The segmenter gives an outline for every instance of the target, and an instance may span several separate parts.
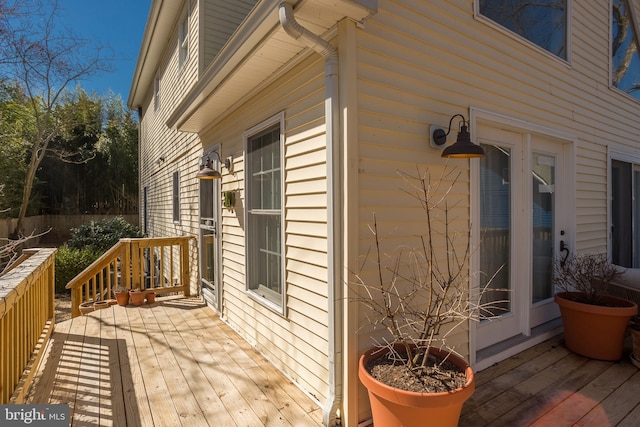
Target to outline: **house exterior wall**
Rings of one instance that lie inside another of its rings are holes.
[[[148,89],[140,120],[140,186],[147,189],[147,232],[150,237],[171,236],[190,234],[196,235],[199,220],[198,211],[197,182],[192,178],[197,172],[201,150],[201,144],[197,135],[177,131],[166,126],[167,117],[197,80],[198,72],[198,10],[196,0],[190,0],[189,58],[183,67],[179,67],[178,48],[178,30],[177,23],[171,36],[171,42],[166,47],[155,76],[159,81],[159,99],[156,104],[153,86]],[[180,206],[180,219],[177,223],[173,221],[173,174],[177,170],[179,174]],[[198,262],[195,238],[192,249],[192,271],[198,272]],[[192,294],[197,292],[198,274],[192,274],[190,286]],[[140,225],[144,227],[145,212],[140,212]],[[182,13],[188,5],[185,1],[181,9]],[[165,278],[173,282],[177,278]]]
[[[284,77],[274,82],[254,96],[202,137],[205,150],[211,145],[220,143],[222,158],[233,155],[234,161],[233,172],[222,177],[222,191],[237,191],[236,210],[222,209],[222,317],[247,340],[312,396],[322,403],[328,395],[327,294],[327,232],[326,163],[324,109],[324,82],[322,61],[316,55],[305,59]],[[249,129],[278,114],[284,114],[284,160],[283,167],[285,183],[284,231],[285,279],[285,315],[277,313],[248,294],[245,277],[247,265],[245,241],[244,133]]]
[[[608,237],[608,157],[611,151],[638,156],[638,101],[610,87],[610,3],[596,0],[570,1],[568,60],[559,59],[474,13],[474,0],[453,0],[448,2],[379,0],[377,12],[361,24],[340,22],[330,37],[340,56],[340,95],[344,192],[344,277],[350,283],[356,270],[365,278],[375,278],[375,267],[359,267],[374,243],[369,227],[375,212],[387,249],[420,245],[415,236],[424,231],[424,213],[406,191],[412,188],[402,175],[428,172],[434,180],[453,167],[460,176],[447,197],[454,202],[452,232],[459,234],[458,245],[466,246],[466,233],[478,218],[477,160],[442,159],[438,150],[429,147],[429,125],[445,126],[455,113],[469,118],[472,137],[476,141],[501,133],[558,141],[568,148],[571,225],[567,240],[576,252],[606,252]],[[256,1],[230,2],[201,1],[199,9],[192,0],[194,17],[203,12],[203,31],[192,30],[194,52],[183,72],[178,72],[176,46],[170,44],[160,65],[162,100],[156,112],[151,90],[145,102],[141,124],[141,185],[148,187],[150,235],[198,234],[198,183],[193,178],[203,152],[217,146],[223,159],[233,155],[233,172],[222,174],[221,191],[237,191],[236,208],[221,210],[222,318],[320,403],[330,395],[329,372],[328,229],[324,63],[320,55],[306,52],[222,117],[214,117],[210,126],[200,136],[167,128],[166,120],[219,50],[231,32],[215,33],[222,15],[211,14],[212,6],[225,4],[233,12],[246,13]],[[285,313],[277,313],[248,294],[246,286],[245,209],[245,131],[281,113],[284,117],[284,203]],[[360,313],[351,285],[346,285],[343,371],[345,425],[353,425],[369,416],[366,394],[357,380],[357,356],[371,345],[369,320]],[[473,359],[475,326],[463,324],[448,339],[465,358]],[[171,215],[171,178],[176,169],[181,175],[181,221],[174,225]],[[227,21],[237,26],[239,14]],[[192,268],[197,271],[198,259],[192,259]],[[192,285],[197,291],[197,274]]]
[[[504,118],[506,123],[513,119],[527,129],[534,127],[542,134],[560,135],[572,149],[575,212],[572,250],[585,253],[606,251],[608,234],[607,208],[608,151],[612,149],[634,154],[638,153],[638,101],[610,86],[610,3],[599,1],[570,2],[569,41],[569,61],[561,60],[475,14],[472,0],[460,0],[445,2],[380,0],[378,13],[368,19],[364,28],[357,30],[358,146],[358,181],[359,257],[371,248],[372,239],[367,227],[374,211],[383,230],[389,234],[390,247],[410,241],[420,225],[420,214],[411,200],[398,189],[408,187],[395,172],[415,173],[416,167],[429,169],[436,177],[445,165],[453,166],[461,171],[459,184],[448,199],[461,201],[455,213],[461,229],[475,221],[473,199],[467,195],[477,192],[473,179],[473,160],[441,159],[438,151],[429,147],[429,125],[446,126],[450,116],[460,113],[468,118],[477,110],[490,112]],[[346,387],[358,387],[357,411],[347,411],[347,425],[369,416],[365,393],[358,383],[355,358],[348,358]],[[479,113],[470,130],[474,141],[486,135],[488,129],[500,129],[502,124],[485,120]],[[469,359],[471,348],[468,328],[462,328],[449,339]],[[361,329],[357,339],[359,352],[371,346],[369,331]],[[351,333],[368,322],[361,316]]]

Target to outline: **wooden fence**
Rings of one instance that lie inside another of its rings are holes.
[[[53,329],[55,316],[54,301],[54,274],[55,264],[54,259],[55,249],[43,249],[25,250],[22,259],[6,274],[0,278],[0,404],[18,404],[24,402],[24,398]]]

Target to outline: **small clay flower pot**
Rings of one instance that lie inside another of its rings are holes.
[[[118,292],[114,291],[114,295],[116,299],[118,305],[122,306],[126,306],[129,302],[129,292],[127,291],[122,291]]]
[[[152,291],[147,291],[146,294],[146,300],[148,304],[152,304],[155,302],[156,292]]]
[[[143,304],[145,300],[145,292],[138,290],[133,290],[129,292],[129,299],[132,304],[136,306],[139,306]]]
[[[108,301],[96,301],[93,306],[94,306],[94,310],[98,310],[110,307],[110,302]]]
[[[80,313],[83,315],[87,314],[94,311],[95,310],[93,301],[89,301],[87,302],[81,303],[79,306]]]

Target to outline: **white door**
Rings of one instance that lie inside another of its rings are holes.
[[[220,187],[219,180],[205,180],[199,180],[199,195],[200,217],[199,225],[200,231],[200,261],[201,291],[205,301],[217,311],[221,311],[221,294],[219,268],[219,237]],[[213,168],[219,167],[214,161]],[[205,162],[207,156],[203,157]]]
[[[568,213],[569,194],[566,177],[569,145],[561,140],[530,133],[479,126],[478,141],[485,148],[486,156],[480,159],[477,177],[478,206],[477,227],[479,241],[477,266],[480,273],[478,279],[481,288],[486,288],[482,303],[487,304],[485,314],[493,318],[481,321],[476,330],[476,351],[518,336],[529,336],[534,328],[558,317],[559,312],[553,300],[552,274],[553,258],[559,256],[561,241],[567,244],[570,224]]]

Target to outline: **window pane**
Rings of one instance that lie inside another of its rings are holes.
[[[179,174],[177,171],[173,173],[173,222],[180,222],[180,207],[179,202],[180,198],[179,187]]]
[[[534,153],[532,159],[532,216],[533,256],[532,263],[533,285],[532,300],[534,304],[552,297],[553,293],[552,277],[553,255],[554,257],[553,245],[555,210],[555,157]]]
[[[613,70],[612,71],[612,84],[616,87],[639,99],[640,99],[640,93],[638,83],[640,80],[640,63],[638,52],[637,41],[631,16],[626,2],[622,0],[614,0],[612,3],[612,45],[611,49]]]
[[[612,262],[623,267],[632,267],[632,201],[632,171],[631,164],[629,163],[616,160],[612,160],[611,165],[612,197],[611,204],[611,210]]]
[[[525,38],[539,46],[561,58],[566,59],[567,51],[566,47],[567,23],[567,0],[541,0],[533,2],[529,0],[480,0],[480,13],[490,19]]]
[[[280,140],[280,136],[279,125],[251,138],[248,143],[249,168],[250,186],[250,209],[273,210],[278,210],[281,206]]]
[[[248,215],[247,246],[247,287],[264,298],[278,305],[282,305],[283,284],[282,235],[281,192],[282,175],[281,170],[280,125],[278,124],[249,138],[247,142],[247,211]]]
[[[282,291],[281,286],[281,226],[281,220],[280,215],[250,215],[251,243],[253,247],[251,262],[256,281],[252,283],[252,289],[259,290],[263,287],[279,295]],[[267,293],[261,296],[270,298],[271,294]],[[280,298],[273,302],[280,303]]]
[[[482,304],[490,304],[486,314],[495,316],[505,314],[511,311],[510,302],[510,265],[511,221],[510,150],[488,145],[482,145],[486,154],[480,161],[480,233],[481,237],[480,250],[480,270],[482,274],[480,278],[480,285],[482,289],[487,288],[487,292],[482,297]]]

